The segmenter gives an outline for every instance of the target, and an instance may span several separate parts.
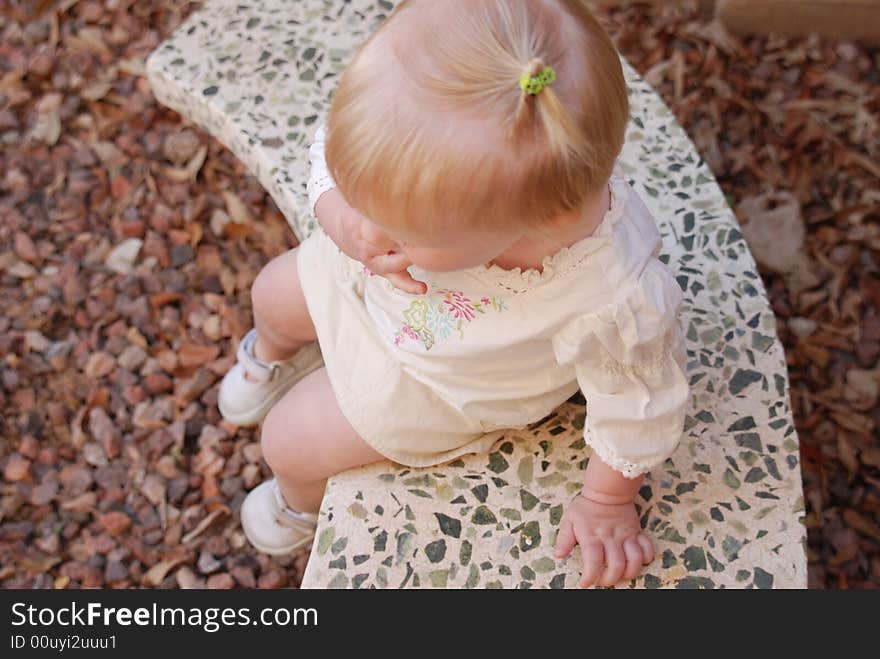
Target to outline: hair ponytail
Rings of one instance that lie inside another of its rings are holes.
[[[517,92],[520,96],[511,127],[511,138],[516,141],[535,129],[544,132],[550,151],[558,158],[573,154],[574,147],[582,142],[579,127],[551,85],[544,86],[538,93],[529,93],[517,86]],[[546,70],[547,65],[542,57],[533,57],[522,69],[521,75],[533,78]]]

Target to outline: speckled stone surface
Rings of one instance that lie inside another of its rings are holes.
[[[621,166],[657,218],[664,241],[664,256],[684,289],[683,322],[686,329],[692,402],[679,449],[664,466],[647,475],[637,503],[644,524],[654,535],[659,557],[634,581],[617,587],[734,588],[806,588],[805,526],[797,435],[792,422],[785,359],[764,287],[733,215],[709,170],[661,100],[627,64],[633,114]],[[329,482],[303,587],[574,587],[580,571],[580,557],[554,560],[552,546],[564,507],[578,490],[589,452],[582,439],[584,400],[573,399],[526,430],[505,432],[488,455],[473,455],[435,468],[413,469],[387,462],[337,475]],[[306,200],[307,148],[340,74],[356,46],[379,24],[394,4],[380,0],[276,0],[257,2],[214,0],[190,17],[146,62],[149,79],[158,99],[205,128],[233,151],[269,191],[301,239],[315,226]]]

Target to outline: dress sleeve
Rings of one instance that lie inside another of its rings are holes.
[[[574,366],[579,384],[587,402],[587,412],[584,425],[584,439],[605,463],[629,478],[633,478],[661,464],[674,452],[681,438],[690,392],[686,372],[686,355],[683,334],[678,316],[682,300],[682,291],[669,269],[657,259],[651,259],[634,284],[623,290],[617,299],[593,312],[581,315],[568,322],[553,338],[553,348],[559,364]]]
[[[311,167],[310,176],[307,187],[310,209],[313,215],[318,200],[323,193],[337,186],[327,168],[324,153],[326,134],[326,126],[323,124],[317,129],[313,143],[309,149],[309,155]]]

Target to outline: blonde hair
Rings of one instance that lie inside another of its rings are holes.
[[[549,219],[578,208],[609,179],[624,140],[629,108],[621,63],[614,46],[582,0],[403,0],[381,28],[362,45],[339,82],[328,119],[326,158],[329,171],[349,203],[382,226],[433,233],[448,227],[540,227]],[[536,75],[548,65],[556,69],[556,81],[535,95],[525,93],[518,84],[522,74]],[[424,6],[425,16],[411,12]],[[408,15],[418,19],[402,25]]]

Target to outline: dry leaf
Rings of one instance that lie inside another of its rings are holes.
[[[61,123],[59,111],[63,95],[55,92],[44,95],[35,107],[37,116],[36,121],[29,135],[31,139],[43,142],[51,146],[57,142],[61,133]]]
[[[226,204],[228,214],[232,223],[248,225],[253,224],[253,218],[246,204],[234,193],[228,190],[225,190],[221,193]]]
[[[190,532],[185,535],[181,540],[182,544],[187,544],[199,536],[220,517],[230,515],[230,510],[225,505],[212,511]]]
[[[163,581],[171,569],[183,562],[186,558],[185,554],[178,553],[177,555],[162,560],[151,567],[144,577],[144,585],[155,587],[159,586]]]
[[[785,273],[792,271],[803,256],[802,250],[806,232],[797,199],[789,193],[780,192],[771,194],[764,194],[743,199],[738,206],[738,213],[743,220],[742,231],[758,264],[774,272]]]

